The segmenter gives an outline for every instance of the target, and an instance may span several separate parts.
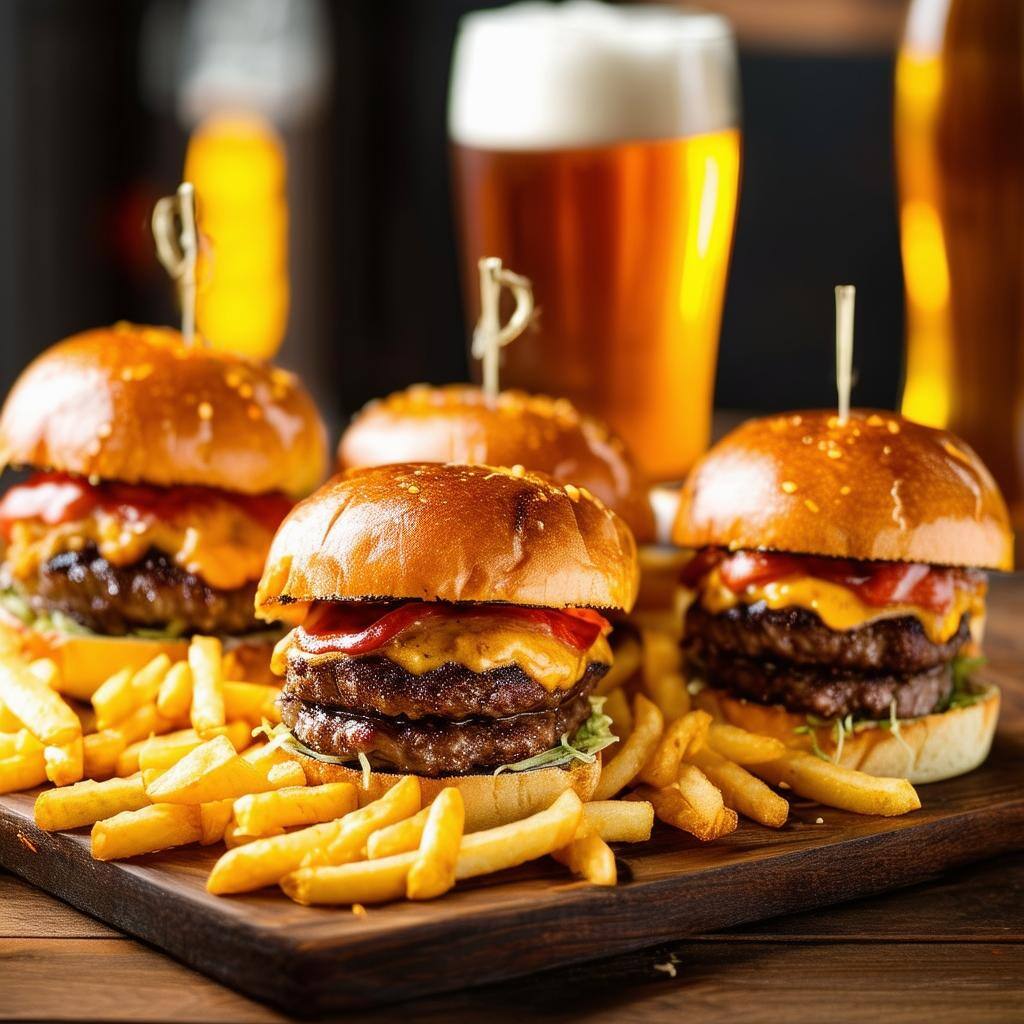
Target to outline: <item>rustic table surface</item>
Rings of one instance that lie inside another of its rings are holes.
[[[1023,852],[957,870],[954,874],[899,892],[720,933],[692,937],[667,946],[491,986],[435,997],[358,1016],[361,1021],[420,1021],[487,1020],[490,1024],[531,1018],[635,1021],[844,1021],[1024,1021],[1024,856]],[[0,1019],[28,1021],[263,1022],[287,1019],[195,973],[139,942],[129,939],[0,871]],[[1004,687],[1003,727],[1024,725],[1024,576],[993,579],[987,651],[990,666]],[[557,943],[558,933],[538,935],[537,942]]]

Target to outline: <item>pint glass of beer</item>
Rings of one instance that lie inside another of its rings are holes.
[[[707,445],[721,314],[737,198],[740,154],[735,43],[727,23],[719,17],[655,7],[614,8],[589,1],[555,5],[532,3],[470,14],[462,21],[454,55],[449,102],[449,130],[453,148],[455,202],[461,245],[462,279],[470,327],[479,315],[477,259],[497,255],[509,269],[531,278],[538,315],[531,329],[503,350],[501,385],[568,397],[586,411],[604,418],[624,437],[652,479],[679,479]]]

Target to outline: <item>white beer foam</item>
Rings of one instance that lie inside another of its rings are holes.
[[[576,0],[563,4],[525,2],[494,10],[474,12],[462,18],[455,49],[449,97],[449,131],[453,142],[490,149],[544,149],[606,144],[617,141],[676,138],[725,129],[739,124],[735,41],[727,21],[716,15],[648,6],[614,7],[591,0]]]

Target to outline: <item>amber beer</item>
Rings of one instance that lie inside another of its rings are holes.
[[[907,306],[907,375],[902,408],[908,416],[933,425],[947,426],[970,441],[996,476],[1012,505],[1018,536],[1024,528],[1024,4],[1002,0],[915,0],[910,9],[896,76],[896,142],[900,195],[900,219]]]
[[[566,4],[559,10],[509,8],[464,20],[455,59],[450,114],[456,208],[469,324],[479,315],[477,258],[491,254],[532,280],[538,315],[534,328],[503,351],[502,385],[565,396],[605,419],[626,438],[652,479],[680,478],[707,445],[720,323],[737,196],[740,154],[732,38],[721,18],[664,12],[608,11],[593,5]],[[658,41],[653,55],[630,34],[641,31]],[[561,46],[563,30],[570,33],[574,49]]]

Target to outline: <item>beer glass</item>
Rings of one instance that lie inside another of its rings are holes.
[[[901,235],[907,307],[907,371],[902,410],[915,420],[952,429],[975,447],[998,480],[1010,503],[1019,537],[1024,527],[1024,4],[1018,0],[916,0],[911,4],[897,65],[895,119]]]
[[[532,328],[503,350],[502,386],[569,397],[586,411],[604,418],[623,436],[652,480],[681,478],[708,443],[721,314],[737,199],[740,153],[735,43],[727,23],[719,17],[655,7],[615,8],[587,1],[557,5],[531,3],[469,14],[462,20],[454,54],[449,103],[456,213],[461,245],[462,279],[470,327],[479,315],[477,259],[491,255],[532,280],[538,315]]]

